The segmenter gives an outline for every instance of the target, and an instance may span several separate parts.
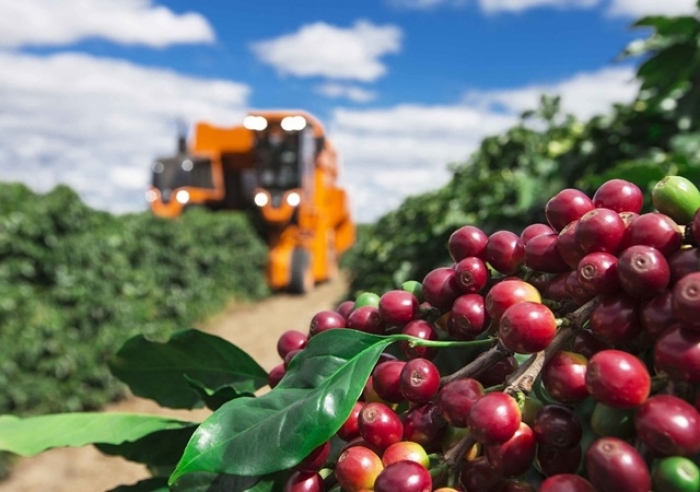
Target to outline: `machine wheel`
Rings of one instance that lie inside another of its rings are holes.
[[[289,286],[289,291],[294,294],[304,294],[309,292],[314,286],[314,281],[311,266],[311,256],[309,251],[299,248],[293,249],[291,260],[291,272]]]

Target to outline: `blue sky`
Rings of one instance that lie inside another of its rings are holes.
[[[177,119],[236,125],[248,109],[301,108],[316,114],[323,120],[343,159],[342,182],[350,191],[353,210],[359,221],[370,221],[398,205],[405,196],[441,186],[448,180],[447,163],[465,160],[484,136],[499,133],[514,123],[520,111],[534,107],[541,92],[561,94],[564,108],[582,118],[605,112],[613,102],[628,102],[636,92],[632,63],[615,63],[615,58],[625,45],[646,33],[628,28],[634,19],[647,14],[677,15],[695,12],[693,0],[362,0],[352,2],[320,0],[277,1],[91,0],[27,0],[0,3],[0,181],[23,181],[40,192],[62,183],[73,186],[90,205],[118,213],[145,209],[144,195],[151,159],[173,151]]]

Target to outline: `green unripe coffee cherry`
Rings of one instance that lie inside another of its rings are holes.
[[[420,303],[424,302],[423,292],[422,287],[422,283],[414,280],[410,280],[402,283],[401,286],[402,290],[412,293],[416,297]]]
[[[697,492],[700,488],[700,469],[688,458],[677,456],[665,458],[659,461],[653,472],[652,476],[653,490],[660,492]]]
[[[681,176],[666,176],[656,184],[652,190],[652,201],[655,208],[660,212],[667,215],[680,224],[686,224],[692,221],[693,217],[700,206],[700,190],[689,180]]]
[[[369,306],[378,307],[379,303],[380,296],[375,293],[371,292],[364,292],[357,296],[355,301],[354,308],[355,309],[362,306]]]

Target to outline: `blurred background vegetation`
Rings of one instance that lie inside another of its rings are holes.
[[[466,162],[452,164],[453,178],[442,188],[406,199],[400,207],[361,229],[360,241],[345,261],[352,274],[350,297],[365,290],[380,292],[396,287],[406,280],[420,280],[433,268],[451,264],[446,245],[451,232],[464,224],[480,226],[487,234],[503,228],[518,233],[532,222],[545,222],[544,206],[549,198],[563,188],[574,187],[592,194],[601,183],[612,177],[627,179],[639,185],[646,192],[665,174],[681,174],[700,184],[700,23],[696,17],[646,17],[635,23],[636,27],[653,31],[645,41],[633,43],[620,57],[637,57],[640,89],[636,99],[628,105],[616,105],[606,114],[582,121],[561,112],[557,96],[542,96],[539,107],[523,114],[517,124],[502,134],[486,138]]]
[[[194,211],[175,221],[161,220],[146,213],[115,216],[88,208],[71,189],[60,187],[45,195],[37,195],[22,185],[0,183],[0,413],[29,414],[95,409],[123,395],[123,388],[110,376],[104,362],[128,337],[142,332],[158,339],[221,310],[230,300],[257,300],[269,294],[264,277],[266,249],[243,214]],[[445,245],[450,234],[461,225],[476,224],[489,233],[504,228],[518,233],[527,224],[544,221],[543,208],[546,200],[563,187],[576,187],[591,193],[600,183],[613,176],[628,179],[646,190],[665,174],[682,174],[700,185],[700,22],[694,17],[648,17],[636,23],[652,32],[645,42],[632,45],[621,57],[638,57],[639,96],[630,105],[617,105],[607,113],[583,122],[561,112],[557,96],[543,96],[539,107],[522,115],[520,122],[504,133],[486,138],[466,162],[452,164],[453,177],[445,187],[407,199],[401,206],[373,223],[359,226],[359,242],[342,262],[351,275],[350,297],[362,291],[384,292],[409,279],[421,280],[431,268],[451,263]]]

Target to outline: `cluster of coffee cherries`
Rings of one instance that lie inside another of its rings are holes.
[[[451,374],[442,369],[439,354],[444,349],[401,341],[395,354],[383,353],[367,381],[362,396],[335,437],[344,444],[331,463],[331,442],[323,444],[295,468],[285,491],[467,492],[552,491],[677,492],[700,491],[700,252],[700,211],[689,215],[687,209],[698,210],[700,193],[666,180],[654,201],[656,211],[642,214],[643,193],[635,184],[616,178],[601,185],[592,198],[577,189],[565,189],[549,200],[544,211],[548,223],[531,224],[519,234],[504,230],[488,235],[473,225],[462,226],[449,238],[448,247],[454,263],[429,272],[421,282],[412,281],[383,294],[365,293],[332,309],[315,314],[306,333],[290,329],[280,337],[277,349],[284,362],[268,374],[271,388],[280,381],[291,358],[305,347],[309,338],[329,329],[354,329],[375,334],[403,333],[422,340],[482,341],[485,346]]]

